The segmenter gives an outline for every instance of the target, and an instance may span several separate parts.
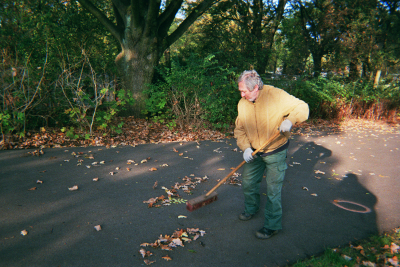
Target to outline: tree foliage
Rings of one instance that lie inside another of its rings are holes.
[[[135,1],[119,0],[110,1],[113,12],[111,16],[97,3],[87,0],[78,0],[80,4],[98,19],[120,44],[120,52],[115,60],[125,89],[132,92],[136,100],[135,115],[139,115],[144,105],[142,93],[146,85],[151,82],[154,74],[154,68],[157,66],[161,56],[167,48],[177,40],[195,21],[200,16],[212,5],[218,1],[214,0],[208,0],[196,1],[191,10],[187,9],[187,15],[183,21],[170,33],[170,29],[174,22],[177,14],[184,2],[183,0],[168,1],[154,0],[139,0]]]
[[[147,115],[159,119],[175,120],[176,125],[185,124],[185,116],[198,126],[193,114],[204,124],[225,127],[234,121],[238,96],[235,86],[235,79],[244,69],[255,69],[270,83],[296,94],[309,102],[315,116],[332,117],[341,115],[337,108],[347,106],[346,114],[364,114],[354,109],[368,109],[381,104],[397,113],[399,104],[400,38],[400,0],[296,0],[292,1],[252,0],[211,0],[197,1],[171,0],[113,1],[67,0],[61,1],[51,0],[31,1],[0,2],[0,129],[3,140],[10,134],[24,135],[26,130],[50,126],[59,127],[72,138],[89,137],[92,132],[119,133],[123,122],[116,117],[127,107],[134,111],[147,110]],[[144,102],[140,92],[149,85],[148,101]],[[197,110],[185,109],[185,103],[190,103]],[[320,73],[328,78],[320,80]],[[271,73],[282,74],[275,76],[271,79]]]

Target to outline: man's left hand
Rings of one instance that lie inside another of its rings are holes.
[[[279,131],[282,132],[290,132],[291,129],[293,124],[292,123],[290,120],[286,119],[281,123],[281,124],[279,128]]]

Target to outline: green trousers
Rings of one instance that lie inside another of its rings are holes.
[[[242,186],[244,194],[245,204],[245,212],[249,214],[254,214],[260,209],[260,185],[265,171],[266,175],[267,191],[267,202],[265,208],[265,218],[264,227],[271,230],[277,230],[282,229],[282,214],[281,191],[286,169],[287,169],[286,159],[287,155],[287,149],[283,150],[283,151],[263,157],[256,157],[252,162],[244,164]]]

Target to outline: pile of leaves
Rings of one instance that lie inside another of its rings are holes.
[[[29,131],[23,138],[17,135],[7,136],[0,140],[0,149],[16,149],[39,148],[66,147],[78,147],[97,146],[114,147],[119,145],[124,146],[128,145],[133,146],[149,143],[161,143],[187,141],[218,140],[228,138],[233,138],[233,131],[234,125],[232,125],[229,131],[225,133],[207,128],[194,128],[190,126],[171,128],[167,123],[153,122],[148,120],[131,117],[123,118],[124,123],[121,134],[106,133],[98,131],[94,131],[90,138],[86,139],[84,132],[77,132],[78,139],[72,138],[65,132],[58,128],[47,128],[43,127],[38,131]],[[327,132],[332,134],[340,132],[350,127],[355,128],[380,128],[386,131],[398,131],[400,128],[400,119],[397,123],[387,124],[386,122],[357,119],[345,121],[337,121],[315,120],[305,122],[294,126],[292,132],[296,135],[321,135]]]
[[[85,132],[76,132],[78,138],[74,139],[68,133],[56,128],[47,128],[43,127],[38,131],[30,131],[26,133],[25,137],[20,137],[16,135],[9,136],[0,141],[0,149],[15,149],[38,148],[67,147],[107,146],[106,147],[121,145],[124,146],[128,145],[133,146],[149,143],[164,143],[178,141],[191,141],[214,140],[222,139],[232,137],[232,133],[223,133],[219,131],[203,128],[193,128],[189,126],[182,128],[179,127],[173,128],[168,127],[168,125],[137,118],[133,117],[128,117],[123,119],[124,123],[121,134],[106,133],[98,131],[94,131],[90,138],[85,138]]]
[[[198,228],[189,228],[185,229],[179,229],[175,231],[172,235],[161,235],[157,240],[152,243],[143,243],[139,246],[144,247],[150,247],[154,249],[160,249],[164,251],[171,251],[177,247],[184,247],[184,243],[189,243],[196,240],[200,237],[205,236],[205,231]],[[153,253],[142,248],[138,251],[142,256],[146,265],[149,265],[156,262],[155,260],[153,261],[145,259],[153,255]],[[161,257],[168,262],[173,259],[167,255]],[[194,250],[190,252],[195,252]]]
[[[143,203],[147,203],[149,208],[155,207],[168,206],[172,204],[181,204],[186,203],[187,200],[181,198],[178,192],[179,188],[189,195],[193,194],[191,191],[199,184],[209,179],[207,176],[202,177],[195,177],[193,178],[186,176],[182,179],[184,183],[177,183],[169,189],[165,187],[161,187],[166,191],[167,197],[164,195],[158,196],[160,197],[151,198],[147,201],[143,201]],[[156,182],[152,188],[155,189],[158,183]]]

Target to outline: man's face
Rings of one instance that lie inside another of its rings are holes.
[[[238,83],[239,90],[241,94],[241,97],[246,99],[249,101],[255,101],[258,96],[259,92],[257,84],[253,90],[254,91],[249,91],[246,86],[244,82],[243,81]]]

